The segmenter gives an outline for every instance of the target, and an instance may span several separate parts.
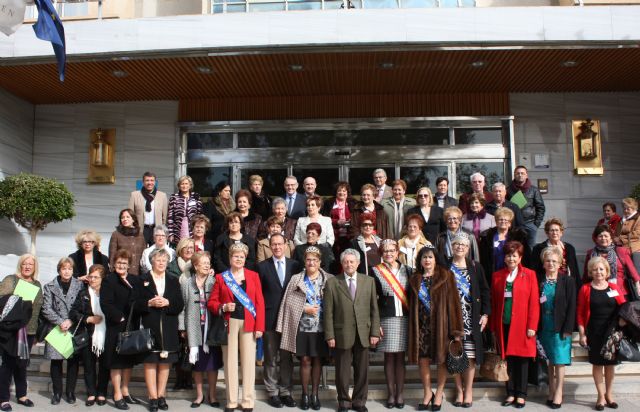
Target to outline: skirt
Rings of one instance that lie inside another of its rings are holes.
[[[209,353],[205,353],[202,346],[197,349],[199,349],[198,359],[194,365],[191,371],[198,372],[208,372],[217,371],[223,367],[223,361],[221,347],[217,346],[209,346]]]
[[[152,351],[144,355],[142,363],[157,364],[172,364],[177,362],[179,357],[177,352],[169,352],[167,358],[160,358],[160,352],[156,351]]]
[[[302,332],[298,331],[296,337],[296,356],[301,357],[305,356],[314,357],[329,357],[329,350],[326,342],[324,339],[324,333],[320,332]]]
[[[380,323],[384,334],[377,347],[377,351],[390,353],[403,352],[407,350],[408,321],[408,317],[397,317],[387,317],[381,318]]]

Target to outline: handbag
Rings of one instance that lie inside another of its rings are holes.
[[[181,349],[179,355],[179,362],[178,364],[180,369],[184,372],[189,372],[191,371],[193,366],[189,361],[189,355],[190,349],[187,344],[184,341],[181,345]]]
[[[449,344],[448,352],[446,358],[446,365],[447,371],[451,374],[460,374],[469,368],[470,364],[469,359],[467,355],[462,346],[462,342],[459,342],[460,346],[460,355],[455,355],[451,350],[451,346],[456,340],[451,340]]]
[[[505,382],[509,380],[507,369],[507,365],[506,360],[503,360],[500,355],[495,352],[488,351],[484,355],[484,360],[480,368],[480,375],[484,378],[492,381],[501,382]]]
[[[212,346],[226,346],[228,341],[228,323],[224,317],[225,316],[219,316],[215,315],[217,316],[212,316],[211,326],[209,329],[207,339],[207,345]]]
[[[630,362],[640,362],[640,349],[638,348],[638,344],[626,337],[623,337],[619,343],[617,356],[617,360],[621,361]]]
[[[43,311],[41,311],[38,316],[38,320],[36,332],[36,342],[44,342],[46,337],[53,329],[54,325],[47,320],[44,316]]]
[[[528,370],[528,383],[535,386],[539,388],[543,385],[548,385],[549,381],[548,369],[546,361],[539,357],[530,359]]]
[[[153,349],[154,344],[154,340],[150,329],[141,329],[130,331],[132,315],[133,313],[133,305],[130,310],[128,321],[124,332],[119,332],[116,351],[119,355],[135,355],[145,353]]]
[[[77,324],[72,336],[72,343],[75,354],[81,351],[89,345],[90,339],[89,335],[86,328],[81,333],[77,333],[79,327],[84,317],[81,317]]]

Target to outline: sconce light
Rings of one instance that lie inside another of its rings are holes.
[[[92,129],[90,133],[89,160],[89,168],[88,183],[115,183],[115,174],[114,167],[115,129]]]
[[[573,146],[574,174],[579,175],[583,175],[602,176],[604,173],[601,142],[602,137],[600,125],[600,120],[585,119],[573,120],[571,125]]]
[[[598,134],[597,132],[593,130],[594,122],[590,119],[586,119],[586,121],[582,122],[579,127],[580,132],[578,135],[580,152],[579,153],[579,158],[587,160],[593,159],[597,157],[597,153],[596,138]]]

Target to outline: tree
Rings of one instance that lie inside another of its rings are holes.
[[[71,218],[75,215],[74,206],[74,197],[64,184],[53,179],[31,174],[22,173],[6,178],[0,182],[0,217],[5,217],[13,220],[28,231],[31,237],[31,253],[35,255],[35,245],[37,233],[45,228],[50,223],[56,223]]]
[[[640,201],[640,184],[634,186],[629,196],[639,201]]]

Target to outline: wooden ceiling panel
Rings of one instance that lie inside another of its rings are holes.
[[[65,83],[58,83],[55,64],[0,65],[0,87],[35,104],[151,100],[258,98],[291,96],[385,95],[455,93],[579,92],[640,91],[640,48],[618,48],[584,49],[464,50],[430,50],[334,52],[330,51],[237,54],[203,57],[182,57],[68,62]],[[198,66],[213,69],[209,74],[199,73]],[[562,66],[567,61],[577,61],[575,68]],[[114,77],[114,70],[126,73],[125,77]],[[483,62],[483,67],[472,67],[473,62]],[[295,65],[303,66],[301,71],[292,70]]]

